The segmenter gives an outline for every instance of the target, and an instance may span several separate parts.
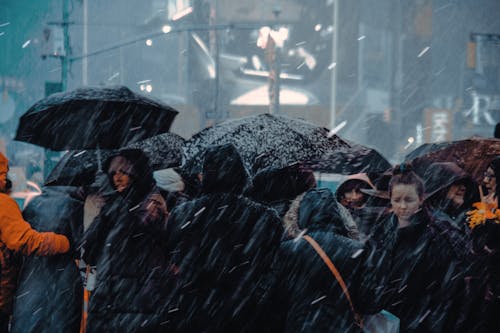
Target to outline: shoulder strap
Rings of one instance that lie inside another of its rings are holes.
[[[344,294],[349,302],[351,310],[353,312],[356,324],[361,328],[363,328],[363,322],[361,317],[355,310],[347,287],[340,273],[335,266],[328,256],[321,247],[312,237],[308,235],[304,235],[303,237],[314,249],[320,256],[324,262],[328,267],[340,285],[342,289]]]

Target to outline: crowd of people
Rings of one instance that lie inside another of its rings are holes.
[[[234,145],[226,144],[206,150],[201,174],[191,175],[172,169],[153,172],[146,155],[139,149],[123,149],[109,157],[93,183],[83,187],[45,186],[41,195],[32,200],[22,213],[7,192],[8,159],[0,155],[0,332],[362,332],[372,316],[387,310],[399,319],[400,332],[499,332],[500,308],[500,223],[493,217],[479,225],[471,225],[470,218],[474,203],[485,203],[493,216],[498,205],[500,158],[493,159],[480,184],[454,163],[436,162],[420,178],[409,164],[401,164],[373,179],[364,174],[352,175],[333,193],[330,189],[317,187],[313,172],[297,163],[281,168],[265,168],[251,175]]]

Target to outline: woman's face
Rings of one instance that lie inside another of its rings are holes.
[[[490,167],[488,167],[488,168],[484,174],[483,183],[488,191],[488,193],[495,193],[496,189],[496,179],[495,174],[492,168]]]
[[[122,192],[127,189],[130,185],[132,180],[132,176],[134,172],[133,164],[125,158],[121,156],[116,156],[111,162],[108,171],[112,178],[114,186],[118,192]]]
[[[349,192],[344,193],[340,203],[344,206],[349,209],[358,209],[363,207],[365,198],[363,193],[356,189],[354,189]]]
[[[393,186],[391,194],[391,203],[394,214],[397,216],[399,222],[400,228],[408,225],[411,217],[420,209],[422,202],[422,198],[419,196],[415,185],[411,184],[397,184]]]

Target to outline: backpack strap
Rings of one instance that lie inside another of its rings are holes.
[[[340,273],[335,266],[329,257],[322,248],[310,235],[305,235],[301,237],[303,237],[313,248],[320,256],[324,262],[328,267],[338,282],[342,289],[344,294],[349,302],[351,310],[352,310],[357,327],[363,328],[363,322],[362,318],[355,310],[347,286],[344,281]]]

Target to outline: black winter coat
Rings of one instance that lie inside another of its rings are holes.
[[[157,189],[146,156],[139,150],[124,150],[119,153],[133,163],[136,174],[132,183],[125,191],[110,194],[104,206],[87,231],[83,244],[84,253],[83,258],[85,262],[96,267],[96,281],[95,288],[90,294],[87,324],[87,332],[155,332],[158,324],[159,301],[168,289],[161,276],[165,270],[166,260],[162,243],[165,238],[166,218],[160,211],[152,215],[147,208],[155,207],[155,202],[162,199]],[[103,164],[106,171],[112,157]]]
[[[464,268],[464,262],[455,245],[457,231],[454,229],[442,230],[443,224],[436,224],[424,209],[413,216],[411,226],[399,229],[396,216],[392,214],[385,215],[379,222],[370,241],[375,241],[382,252],[379,258],[381,264],[387,271],[384,284],[384,292],[379,296],[383,299],[384,308],[399,317],[401,321],[401,332],[448,332],[455,331],[456,324],[460,311],[460,304],[463,300],[464,282],[463,278]]]
[[[105,206],[99,215],[90,227],[86,234],[85,251],[83,258],[87,264],[96,265],[96,285],[90,296],[87,325],[87,332],[155,332],[155,326],[157,322],[158,303],[166,287],[162,282],[161,274],[164,270],[166,262],[162,245],[162,240],[165,236],[165,227],[162,220],[158,220],[151,223],[145,224],[142,214],[135,214],[125,202],[123,198],[116,197],[112,205]]]
[[[45,257],[32,256],[25,258],[20,274],[14,306],[13,318],[11,332],[25,333],[30,332],[79,332],[82,307],[83,289],[81,278],[75,262],[75,252],[71,250],[68,254]],[[31,226],[38,231],[51,231],[63,234],[69,238],[72,245],[79,243],[83,230],[83,202],[75,199],[71,196],[74,188],[55,187],[44,187],[41,195],[34,198],[25,209],[23,213],[24,219],[30,222]]]
[[[265,324],[260,318],[260,306],[262,295],[259,288],[260,282],[271,263],[273,255],[278,248],[283,231],[279,218],[274,211],[247,198],[240,195],[247,184],[248,174],[238,153],[232,145],[210,147],[206,152],[203,167],[202,196],[176,207],[168,219],[166,245],[171,264],[167,280],[174,282],[176,286],[165,300],[162,312],[161,332],[257,332],[259,324]]]
[[[269,310],[271,314],[269,319],[273,324],[273,331],[286,332],[357,332],[362,330],[355,324],[354,315],[347,298],[338,282],[320,256],[306,240],[299,238],[283,242],[273,264],[273,270],[269,276],[267,297],[270,301]],[[344,224],[339,205],[330,190],[324,189],[308,191],[300,203],[298,215],[298,225],[321,246],[339,271],[348,288],[355,310],[359,313],[373,313],[379,310],[374,294],[379,277],[373,268],[367,263],[371,253],[363,244],[347,237],[348,231]]]
[[[277,249],[283,232],[279,219],[273,210],[243,197],[228,193],[213,193],[185,203],[177,207],[171,214],[168,221],[168,237],[166,243],[171,259],[171,266],[176,274],[170,276],[170,280],[174,280],[176,285],[166,302],[163,309],[162,332],[246,332],[254,331],[256,325],[261,324],[258,312],[261,294],[258,289],[259,282],[270,266],[273,255]]]

